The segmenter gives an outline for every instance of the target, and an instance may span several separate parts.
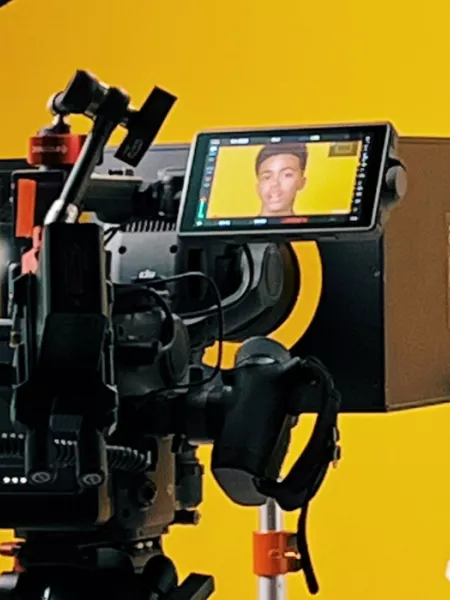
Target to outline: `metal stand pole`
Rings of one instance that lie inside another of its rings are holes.
[[[285,575],[273,577],[259,577],[259,581],[258,600],[286,600],[286,586]],[[283,528],[283,516],[281,510],[274,500],[269,499],[267,503],[260,508],[260,533],[266,533],[270,531],[281,531]]]

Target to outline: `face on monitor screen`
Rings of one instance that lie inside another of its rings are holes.
[[[373,220],[378,207],[380,188],[392,131],[390,125],[371,125],[333,128],[236,132],[205,133],[198,136],[192,151],[183,198],[179,227],[179,235],[230,234],[268,232],[287,233],[296,230],[368,229],[374,225]]]

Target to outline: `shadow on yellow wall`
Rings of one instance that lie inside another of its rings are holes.
[[[88,68],[107,82],[125,87],[139,105],[154,84],[167,88],[180,98],[158,141],[189,141],[197,130],[209,127],[254,126],[392,119],[401,133],[412,135],[450,135],[448,65],[448,17],[439,1],[430,0],[425,11],[414,12],[409,2],[380,0],[375,5],[348,0],[311,3],[286,0],[282,3],[266,3],[253,0],[230,0],[224,3],[145,0],[112,1],[16,0],[0,11],[0,115],[0,157],[22,156],[26,151],[28,137],[49,120],[45,108],[48,96],[66,83],[76,68]],[[450,487],[447,478],[450,462],[450,407],[435,408],[388,416],[346,416],[342,418],[344,458],[338,471],[332,473],[310,512],[310,543],[322,587],[322,600],[442,600],[450,594],[450,584],[443,575],[450,555]],[[166,540],[166,548],[184,574],[193,569],[216,574],[218,599],[255,599],[257,587],[251,573],[251,530],[258,524],[256,511],[232,506],[209,477],[206,481],[202,523],[198,528],[174,530]],[[307,598],[301,575],[292,577],[289,582],[290,598]],[[297,432],[291,455],[298,453],[308,431]],[[205,448],[200,455],[207,464],[210,452]],[[294,516],[289,514],[288,525],[295,526]]]

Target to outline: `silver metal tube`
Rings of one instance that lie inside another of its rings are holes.
[[[259,577],[258,588],[258,600],[286,600],[286,583],[285,576],[278,576],[276,577]],[[281,531],[283,528],[283,515],[281,510],[274,500],[269,499],[266,504],[260,507],[260,515],[259,532],[264,533],[271,531]]]

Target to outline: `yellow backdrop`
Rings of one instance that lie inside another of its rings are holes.
[[[49,120],[44,106],[50,93],[63,86],[76,68],[89,68],[104,80],[125,87],[140,104],[154,83],[167,88],[180,98],[159,139],[166,142],[187,141],[201,128],[301,124],[391,119],[403,135],[450,135],[448,59],[450,50],[448,3],[432,0],[415,10],[407,0],[366,3],[356,0],[326,0],[322,2],[231,0],[224,2],[170,0],[114,0],[16,0],[0,11],[0,116],[0,157],[24,155],[28,137]],[[310,518],[310,544],[322,587],[321,600],[444,600],[450,596],[450,583],[445,578],[446,563],[450,556],[450,406],[387,416],[348,416],[341,418],[344,455],[340,468],[331,474],[312,507]],[[256,583],[251,574],[251,531],[257,524],[256,511],[232,506],[209,476],[206,480],[202,524],[196,528],[175,530],[167,539],[166,548],[177,561],[182,575],[193,569],[216,574],[218,600],[256,598]],[[289,578],[290,598],[307,598],[301,575]],[[296,434],[291,457],[300,450],[306,431]],[[207,464],[210,451],[203,450],[202,457]],[[287,523],[293,527],[296,519],[290,514]]]
[[[358,148],[356,156],[330,156],[331,143],[312,143],[307,145],[308,151],[308,163],[305,171],[306,185],[298,195],[294,207],[294,213],[303,215],[316,214],[330,214],[334,211],[350,212],[354,192],[355,180],[360,152]],[[256,187],[255,162],[257,155],[263,146],[256,145],[241,147],[222,147],[219,151],[208,206],[207,218],[233,218],[257,216],[260,211],[261,202]]]

